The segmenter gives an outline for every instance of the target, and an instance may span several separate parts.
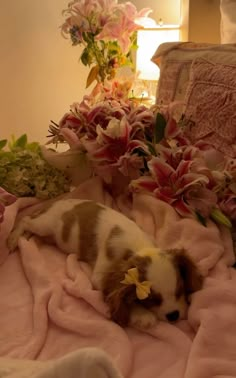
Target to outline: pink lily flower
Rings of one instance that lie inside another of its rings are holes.
[[[81,30],[89,31],[89,24],[82,19],[80,18],[76,15],[70,15],[72,16],[68,17],[62,25],[61,27],[61,31],[62,35],[66,38],[69,33],[70,35],[70,31],[74,29],[74,31],[76,39],[76,43],[83,43],[83,36]]]
[[[202,152],[202,153],[206,167],[208,168],[211,175],[211,182],[210,180],[212,190],[217,193],[220,198],[227,194],[234,193],[234,189],[236,182],[236,159],[229,158],[225,156],[222,152],[216,150],[212,148],[212,147]]]
[[[78,1],[78,0],[76,2],[72,3],[72,9],[74,9],[77,13],[81,14],[84,18],[91,18],[91,15],[95,15],[100,14],[105,11],[110,15],[117,5],[117,0],[82,0]]]
[[[137,191],[141,190],[150,191],[158,198],[172,205],[179,214],[183,216],[192,216],[196,209],[192,209],[187,200],[188,200],[190,193],[190,189],[198,189],[205,186],[209,181],[207,177],[203,175],[191,172],[192,161],[188,161],[182,160],[175,169],[161,159],[157,157],[151,159],[148,163],[150,174],[149,178],[144,176],[137,180],[131,182],[131,190]],[[186,196],[187,192],[189,196]]]
[[[139,105],[141,106],[134,106],[127,115],[128,122],[129,122],[132,127],[132,137],[135,138],[142,140],[146,139],[146,136],[149,136],[151,140],[152,136],[154,127],[155,117],[153,112],[149,109],[143,105]]]
[[[133,177],[137,177],[137,173],[142,166],[143,168],[143,159],[134,152],[139,148],[147,152],[146,145],[141,141],[137,140],[133,140],[130,138],[132,129],[125,116],[121,120],[115,119],[110,120],[108,125],[104,130],[99,124],[96,129],[97,135],[96,141],[85,138],[81,141],[88,152],[89,156],[93,163],[97,173],[105,172],[112,174],[118,170],[126,175],[130,175]]]
[[[79,139],[75,132],[68,128],[63,128],[65,129],[61,129],[60,134],[67,143],[69,144],[70,148],[74,147],[78,147],[82,144],[81,143]]]
[[[173,115],[175,107],[178,106],[180,102],[174,102],[166,106],[161,106],[159,110],[162,115],[165,119],[166,121],[166,125],[164,135],[164,140],[160,143],[162,144],[169,147],[185,146],[190,145],[190,142],[188,138],[186,138],[182,129],[177,122]]]
[[[126,113],[124,109],[121,107],[119,102],[115,101],[105,101],[107,102],[102,102],[97,104],[90,109],[90,110],[86,115],[87,135],[91,138],[96,138],[97,136],[97,127],[98,125],[103,129],[105,130],[112,119],[119,120],[121,120],[123,116],[124,117]]]
[[[231,219],[231,220],[236,221],[236,193],[233,193],[229,195],[224,197],[219,203],[219,206],[223,213]]]
[[[137,12],[136,7],[131,3],[129,2],[124,4],[120,4],[114,9],[115,11],[114,15],[104,26],[102,30],[96,37],[97,40],[116,40],[118,41],[122,51],[125,54],[127,54],[129,50],[131,42],[130,39],[130,35],[135,31],[142,27],[135,22],[135,18],[137,18],[147,14],[152,10],[146,9],[141,12]]]
[[[186,146],[171,148],[160,145],[156,148],[162,160],[166,162],[168,164],[175,169],[176,169],[183,160],[186,161],[192,161],[198,157],[199,153],[198,149],[193,146]]]
[[[59,130],[56,131],[56,136],[54,136],[49,140],[47,144],[53,143],[58,141],[59,140],[63,139],[62,140],[67,142],[70,146],[71,147],[77,145],[81,144],[80,143],[79,139],[86,133],[85,122],[83,118],[83,114],[79,114],[77,118],[72,112],[65,114],[60,121],[58,127]]]
[[[111,18],[117,6],[117,0],[84,0],[76,1],[78,0],[69,2],[68,9],[64,10],[64,14],[68,14],[69,17],[66,19],[61,28],[62,33],[65,37],[72,32],[74,41],[73,40],[74,44],[81,43],[85,45],[85,43],[82,32],[87,33],[91,33],[95,34],[102,30],[104,26]]]
[[[59,127],[60,129],[67,128],[76,132],[78,131],[76,130],[82,130],[80,129],[84,127],[83,126],[81,120],[76,117],[71,113],[66,113],[63,117],[59,123]]]

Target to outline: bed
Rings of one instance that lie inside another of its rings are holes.
[[[135,193],[132,203],[121,195],[114,197],[107,191],[99,177],[93,177],[83,182],[67,195],[74,198],[93,199],[124,213],[155,238],[161,248],[187,248],[204,277],[203,289],[193,295],[187,318],[174,325],[162,322],[146,332],[128,328],[123,329],[109,319],[109,313],[100,293],[92,288],[90,280],[91,272],[86,264],[78,261],[72,256],[65,256],[55,247],[35,238],[28,240],[21,238],[18,251],[12,254],[7,250],[6,240],[18,214],[31,213],[42,204],[34,198],[21,198],[6,208],[0,234],[0,377],[69,378],[122,378],[185,378],[236,377],[236,271],[233,266],[235,262],[232,234],[228,228],[210,221],[205,228],[198,220],[181,218],[170,205],[147,194]],[[178,101],[182,107],[180,111],[189,115],[200,128],[189,128],[190,137],[195,141],[211,142],[215,148],[235,159],[235,145],[236,63],[236,47],[231,40],[229,45],[183,44],[163,44],[152,58],[162,68],[156,99],[164,104]],[[202,105],[209,104],[204,109],[204,121],[193,105],[197,100]],[[220,106],[230,97],[230,107]],[[222,111],[224,116],[225,132],[222,133]],[[213,107],[215,97],[222,102]],[[219,118],[219,123],[212,123],[213,112],[215,119]],[[218,96],[224,87],[225,96]],[[213,92],[213,98],[208,97]]]

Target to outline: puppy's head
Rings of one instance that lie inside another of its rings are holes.
[[[185,318],[187,314],[187,309],[191,294],[201,288],[202,284],[202,278],[195,264],[183,249],[175,250],[160,251],[152,256],[152,263],[148,266],[147,273],[147,280],[151,282],[151,292],[148,298],[143,301],[143,305],[149,308],[156,313],[158,319],[166,321],[173,322]],[[159,299],[157,304],[155,298]]]
[[[110,271],[104,275],[103,284],[103,291],[104,297],[110,309],[112,319],[122,326],[126,326],[129,322],[132,305],[138,304],[150,309],[156,314],[158,319],[166,321],[172,322],[185,318],[190,294],[200,289],[202,285],[202,278],[193,262],[187,255],[184,250],[178,250],[162,251],[154,248],[151,250],[143,251],[139,254],[130,255],[127,259],[122,259],[114,264]],[[125,275],[131,267],[137,269],[139,282],[148,281],[150,284],[150,292],[146,299],[139,299],[137,296],[137,288],[135,284],[125,285],[123,282]]]

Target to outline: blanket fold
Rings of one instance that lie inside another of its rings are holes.
[[[99,378],[123,378],[107,354],[96,348],[82,348],[81,350],[73,352],[59,359],[47,362],[43,362],[26,360],[17,360],[0,358],[0,376],[3,378],[77,378],[90,378],[94,377]]]

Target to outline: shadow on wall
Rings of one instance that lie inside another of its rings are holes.
[[[197,42],[220,43],[220,0],[189,0],[189,41]]]

